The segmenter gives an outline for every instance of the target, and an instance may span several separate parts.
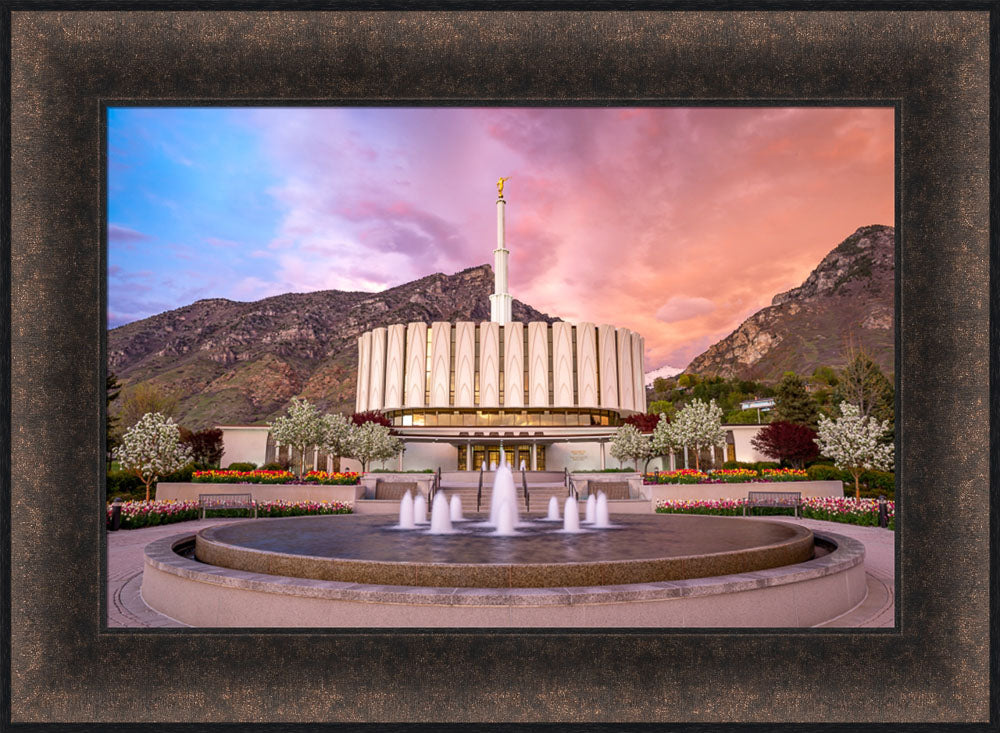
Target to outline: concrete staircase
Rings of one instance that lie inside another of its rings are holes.
[[[546,513],[550,497],[555,496],[561,504],[567,495],[563,472],[529,471],[526,474],[530,504],[530,514]],[[460,496],[464,513],[474,513],[476,509],[479,475],[478,471],[453,471],[441,473],[441,491],[450,499],[454,495]],[[482,501],[480,507],[480,512],[490,512],[490,504],[495,472],[483,472]],[[514,477],[519,513],[526,513],[528,509],[525,504],[521,472],[515,470]]]

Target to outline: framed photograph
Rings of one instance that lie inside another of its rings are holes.
[[[281,723],[793,723],[991,724],[991,537],[988,289],[990,12],[983,10],[777,10],[412,9],[42,11],[13,6],[10,13],[10,464],[7,584],[10,723]]]

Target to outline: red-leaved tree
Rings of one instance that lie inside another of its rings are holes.
[[[773,459],[790,461],[797,467],[801,468],[806,460],[816,457],[819,453],[819,448],[815,441],[817,431],[807,426],[783,421],[777,421],[770,423],[761,429],[751,441],[751,445],[759,452]]]
[[[639,432],[647,434],[652,433],[659,421],[660,417],[658,414],[645,413],[637,413],[623,419],[623,423],[633,425]]]
[[[360,426],[369,422],[373,422],[386,427],[392,427],[392,423],[390,419],[378,410],[370,410],[363,412],[357,412],[351,415],[351,420],[355,426]]]

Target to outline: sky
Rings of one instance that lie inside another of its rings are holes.
[[[645,336],[647,371],[666,365],[682,367],[783,291],[799,285],[830,250],[861,226],[894,223],[894,124],[892,108],[398,108],[110,108],[108,115],[108,328],[209,298],[251,301],[282,293],[324,290],[380,291],[436,272],[449,274],[492,261],[496,238],[496,179],[504,175],[511,295],[541,311],[571,321],[608,323],[632,329]]]

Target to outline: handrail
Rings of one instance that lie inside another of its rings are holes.
[[[432,502],[436,494],[440,489],[441,485],[441,467],[439,466],[432,483],[432,487],[429,499]]]
[[[484,469],[481,467],[480,469],[478,485],[477,500],[477,513],[479,512],[481,507],[481,503],[484,473]]]
[[[526,512],[530,511],[530,499],[526,477],[526,471],[522,469],[522,478],[523,492],[525,500],[525,506]]]
[[[571,496],[576,498],[576,493],[572,485],[568,469],[568,467],[564,467],[564,484],[567,491],[567,496]]]

